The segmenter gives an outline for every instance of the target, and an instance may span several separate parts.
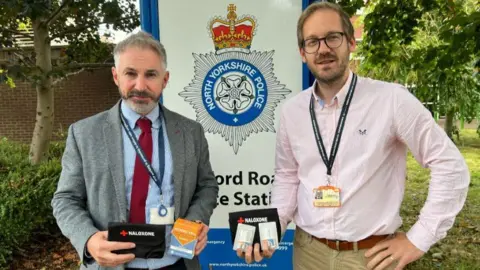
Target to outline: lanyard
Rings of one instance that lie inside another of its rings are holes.
[[[327,184],[330,185],[330,181],[333,164],[339,147],[340,141],[344,127],[350,104],[352,100],[357,81],[357,77],[356,74],[353,74],[352,80],[344,103],[342,109],[338,124],[336,130],[330,154],[330,159],[327,155],[325,147],[323,141],[321,137],[319,128],[317,120],[315,115],[314,108],[314,94],[312,93],[310,101],[310,114],[313,128],[316,140],[317,146],[323,161],[327,169]]]
[[[160,177],[158,178],[154,171],[152,166],[146,157],[138,142],[132,129],[127,123],[126,119],[122,113],[120,113],[121,117],[121,122],[137,154],[141,160],[143,164],[147,170],[150,176],[154,181],[158,187],[160,191],[160,196],[162,196],[162,184],[164,172],[165,158],[164,151],[164,142],[162,126],[160,128],[158,134],[159,159],[160,167],[159,165],[160,171]]]

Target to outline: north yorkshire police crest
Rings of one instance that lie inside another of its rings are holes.
[[[274,112],[279,102],[285,98],[291,91],[280,84],[274,74],[272,59],[275,50],[261,52],[251,51],[252,40],[257,30],[257,20],[252,16],[245,16],[237,17],[235,5],[229,4],[227,18],[215,17],[209,22],[207,27],[214,44],[215,52],[203,54],[193,54],[195,65],[195,75],[191,82],[179,95],[192,105],[196,112],[197,121],[201,123],[207,133],[220,134],[233,148],[234,154],[238,153],[239,148],[251,133],[268,132],[275,132],[274,125]]]

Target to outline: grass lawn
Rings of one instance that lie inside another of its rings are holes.
[[[445,238],[432,247],[428,253],[420,260],[410,265],[407,269],[421,270],[438,269],[446,269],[467,270],[480,269],[480,139],[473,129],[462,131],[460,141],[456,142],[462,153],[469,167],[471,176],[471,182],[466,202],[463,209],[457,217],[454,225]],[[425,169],[418,165],[415,159],[410,155],[408,159],[408,174],[407,187],[403,205],[401,209],[401,214],[405,223],[401,230],[407,231],[414,224],[421,209],[425,202],[430,177],[429,170]]]

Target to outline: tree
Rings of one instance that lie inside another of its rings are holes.
[[[363,0],[330,0],[327,2],[331,2],[336,3],[342,7],[345,12],[351,16],[355,15],[357,11],[363,7],[367,1]]]
[[[367,14],[364,18],[365,37],[357,52],[359,56],[363,58],[359,69],[359,73],[380,79],[392,81],[396,81],[405,85],[424,103],[431,106],[432,110],[446,114],[446,120],[445,131],[451,139],[455,132],[454,121],[456,116],[469,121],[480,115],[480,86],[478,75],[473,71],[479,66],[479,42],[478,38],[479,24],[479,12],[474,0],[452,1],[377,0],[371,2],[367,9]]]
[[[466,76],[465,85],[470,91],[465,91],[463,98],[466,96],[471,100],[465,106],[461,106],[458,114],[462,120],[470,121],[475,117],[480,121],[480,80],[479,76],[480,64],[480,40],[479,36],[480,30],[480,11],[477,1],[466,1],[463,9],[458,9],[454,10],[455,16],[444,25],[440,32],[441,37],[452,45],[444,48],[445,52],[439,57],[439,62],[445,66],[449,65],[452,58],[456,60],[459,65],[464,58],[466,64],[459,67],[468,69],[464,73]],[[453,129],[452,125],[453,121],[452,116],[447,117],[449,124],[447,128]],[[480,122],[476,132],[480,135]],[[471,65],[468,61],[472,58]],[[449,112],[453,115],[455,112]]]
[[[35,86],[37,94],[36,122],[30,147],[29,160],[36,165],[43,159],[48,148],[53,129],[54,102],[54,93],[52,86],[54,78],[61,78],[84,69],[89,69],[104,66],[106,61],[111,61],[111,46],[102,41],[98,30],[100,25],[116,30],[130,31],[139,25],[139,15],[133,1],[123,0],[83,0],[79,1],[69,0],[0,0],[0,49],[9,49],[15,55],[14,59],[0,67],[0,79],[7,81],[12,79],[29,81]],[[52,64],[51,47],[51,41],[57,41],[69,44],[64,51],[64,61]],[[33,40],[33,51],[19,46],[17,41],[20,37],[29,40]],[[23,30],[30,27],[33,33]]]

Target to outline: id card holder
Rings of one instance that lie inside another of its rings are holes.
[[[313,205],[316,207],[339,207],[341,206],[340,195],[340,189],[336,187],[332,186],[321,186],[313,189]]]
[[[161,216],[159,213],[159,208],[150,208],[150,224],[165,225],[170,225],[174,224],[174,207],[167,207],[167,212],[165,216]]]

